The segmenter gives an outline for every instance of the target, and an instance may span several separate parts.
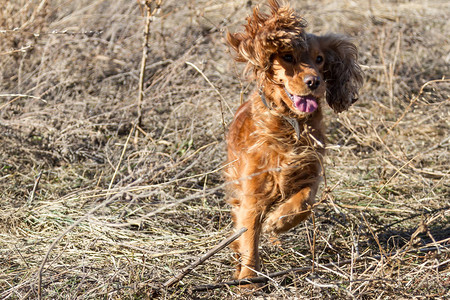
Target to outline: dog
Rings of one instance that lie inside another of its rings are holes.
[[[235,53],[234,60],[247,63],[245,69],[256,82],[257,88],[248,101],[239,107],[229,128],[227,139],[228,160],[225,174],[230,187],[229,202],[232,206],[232,218],[236,229],[247,228],[246,232],[229,246],[235,251],[239,262],[234,277],[240,279],[255,277],[260,270],[260,260],[258,250],[261,232],[265,231],[273,238],[297,225],[310,215],[322,173],[322,160],[325,153],[325,140],[322,107],[324,100],[337,113],[347,110],[358,98],[358,93],[363,81],[363,73],[357,62],[357,47],[345,37],[333,34],[319,36],[306,33],[306,22],[288,5],[282,5],[276,0],[268,0],[269,13],[262,13],[257,6],[248,18],[243,32],[227,33],[227,42]]]

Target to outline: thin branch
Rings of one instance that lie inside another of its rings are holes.
[[[236,280],[229,281],[215,284],[195,286],[192,291],[204,291],[214,289],[221,288],[225,286],[236,286],[249,284],[256,283],[266,283],[268,280],[268,278],[278,277],[287,275],[291,274],[300,273],[312,272],[313,268],[311,265],[307,267],[295,268],[288,269],[288,270],[270,273],[265,276],[262,276],[244,279]],[[334,267],[340,267],[352,263],[352,258],[347,260],[341,261],[337,263],[333,262],[331,263],[322,265],[327,268]],[[368,259],[368,257],[364,257],[362,258],[358,258],[353,261],[359,262]],[[378,259],[382,257],[379,255],[372,258],[374,259]]]
[[[144,29],[144,34],[142,50],[141,64],[140,69],[140,73],[138,87],[138,111],[137,126],[141,127],[141,122],[142,114],[141,110],[143,97],[143,89],[145,73],[145,69],[147,60],[148,50],[148,45],[151,20],[151,6],[150,8],[151,1],[145,1],[146,15],[146,21]]]
[[[153,15],[159,11],[162,1],[163,0],[155,0],[155,8],[152,12],[151,5],[154,0],[145,0],[146,17],[146,21],[144,29],[144,35],[142,49],[142,56],[141,61],[139,81],[138,88],[138,102],[137,106],[138,112],[138,116],[136,122],[137,127],[142,127],[142,105],[144,93],[144,84],[145,72],[149,47],[148,45],[150,33],[150,27],[152,20]],[[138,131],[136,131],[134,143],[137,144]]]
[[[183,278],[195,268],[204,262],[209,258],[227,246],[242,235],[243,233],[247,231],[247,228],[243,227],[237,232],[228,238],[224,240],[214,248],[201,257],[196,261],[185,268],[179,273],[175,276],[173,277],[169,280],[165,282],[163,286],[167,288],[179,281]]]
[[[245,279],[235,280],[213,284],[195,286],[191,291],[206,291],[214,289],[222,288],[226,286],[235,286],[251,284],[256,283],[267,283],[270,278],[283,276],[291,274],[304,273],[313,271],[311,265],[310,267],[294,268],[283,271],[276,272],[270,273],[264,276],[254,277]],[[410,252],[415,250],[419,252],[423,252],[434,251],[440,249],[446,248],[450,248],[450,245],[441,245],[441,247],[432,246],[432,247],[418,249],[414,249],[406,251],[398,251],[393,253],[389,255],[377,255],[369,257],[361,257],[354,259],[350,259],[337,262],[331,262],[320,266],[327,268],[335,267],[339,267],[353,263],[360,262],[370,259],[377,260],[381,259],[382,257],[387,258],[393,257],[398,254],[405,252]]]

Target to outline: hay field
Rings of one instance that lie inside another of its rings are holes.
[[[307,19],[310,33],[339,32],[353,37],[366,75],[359,101],[347,112],[337,115],[326,108],[327,137],[326,178],[317,197],[326,200],[315,209],[314,217],[283,236],[281,248],[262,240],[261,251],[264,274],[315,265],[313,270],[270,278],[267,288],[252,293],[229,286],[201,292],[196,287],[230,280],[234,265],[232,251],[227,248],[213,256],[171,288],[162,287],[163,283],[233,233],[222,174],[225,157],[224,130],[241,101],[255,87],[242,76],[242,66],[234,64],[223,39],[225,30],[238,31],[254,5],[265,1],[211,0],[163,0],[151,23],[145,72],[141,71],[146,10],[138,1],[113,0],[0,0],[0,299],[192,299],[444,299],[450,296],[450,183],[449,178],[450,78],[450,5],[448,1],[391,0],[291,1],[299,13]],[[139,81],[143,74],[143,99],[139,102]],[[348,259],[352,263],[335,265]]]

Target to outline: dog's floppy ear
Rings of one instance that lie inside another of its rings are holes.
[[[339,35],[330,34],[316,37],[319,42],[320,47],[325,55],[324,78],[327,84],[327,94],[326,98],[327,102],[334,111],[338,113],[348,109],[352,104],[358,100],[358,92],[363,82],[363,73],[357,62],[358,54],[356,46],[345,37]]]

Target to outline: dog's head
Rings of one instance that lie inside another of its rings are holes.
[[[316,36],[305,32],[306,22],[300,17],[288,6],[281,6],[277,0],[268,0],[270,14],[261,13],[257,6],[253,11],[253,15],[248,17],[244,32],[227,34],[228,43],[236,52],[235,60],[241,62],[247,62],[247,70],[251,71],[256,76],[259,85],[273,84],[280,90],[284,103],[294,112],[298,114],[306,114],[314,112],[319,105],[319,100],[326,97],[328,103],[337,113],[345,110],[357,100],[358,92],[363,80],[363,74],[357,62],[357,49],[349,40],[341,36],[335,35]]]

